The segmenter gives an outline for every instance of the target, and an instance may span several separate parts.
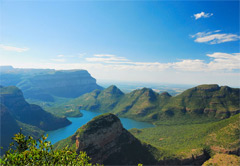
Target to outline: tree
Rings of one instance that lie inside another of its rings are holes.
[[[0,158],[0,165],[40,165],[44,166],[49,165],[63,165],[70,166],[68,165],[87,166],[93,166],[91,165],[93,164],[89,163],[90,159],[85,152],[81,152],[78,154],[67,147],[61,150],[58,150],[54,151],[50,141],[46,141],[47,137],[43,136],[38,141],[34,140],[31,136],[27,137],[23,135],[20,130],[20,132],[13,137],[13,139],[15,142],[10,144],[10,148],[9,149],[5,154],[1,160]]]

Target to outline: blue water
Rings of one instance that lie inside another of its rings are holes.
[[[81,117],[76,117],[72,118],[68,117],[68,118],[72,123],[70,125],[60,129],[52,131],[46,132],[47,135],[48,133],[48,139],[46,140],[51,141],[52,145],[53,144],[74,134],[78,128],[82,126],[92,119],[93,118],[103,113],[93,112],[89,111],[81,110],[81,113],[84,115]],[[137,128],[139,129],[153,127],[155,126],[149,123],[136,121],[128,118],[120,118],[121,121],[125,129]]]

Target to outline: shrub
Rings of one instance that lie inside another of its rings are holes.
[[[9,149],[5,154],[1,160],[0,158],[0,165],[43,165],[41,166],[50,165],[63,165],[67,166],[69,165],[86,166],[90,166],[93,164],[89,163],[90,159],[85,152],[81,152],[78,154],[67,147],[61,150],[58,150],[54,151],[50,141],[46,141],[47,137],[43,136],[38,141],[34,140],[31,136],[27,137],[23,135],[20,130],[20,132],[13,137],[14,143],[11,143]]]

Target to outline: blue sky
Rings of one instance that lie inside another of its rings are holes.
[[[192,84],[215,83],[223,85],[240,86],[240,76],[239,72],[240,66],[239,39],[239,1],[203,1],[199,2],[189,1],[133,1],[129,2],[125,1],[112,2],[108,1],[38,1],[10,1],[2,0],[0,10],[1,17],[0,56],[1,60],[0,65],[13,65],[14,67],[35,68],[78,69],[86,69],[96,78],[100,80],[110,80],[167,83]]]

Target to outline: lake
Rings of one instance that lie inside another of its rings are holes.
[[[68,117],[68,119],[73,123],[63,128],[61,128],[57,130],[46,132],[47,135],[48,133],[48,137],[47,141],[51,141],[52,145],[53,144],[74,134],[78,128],[79,128],[88,122],[93,118],[97,116],[103,114],[98,112],[93,112],[89,111],[81,110],[81,113],[84,115],[81,117]],[[125,129],[137,128],[139,129],[153,127],[155,126],[149,123],[136,121],[128,118],[120,118],[121,121]]]

